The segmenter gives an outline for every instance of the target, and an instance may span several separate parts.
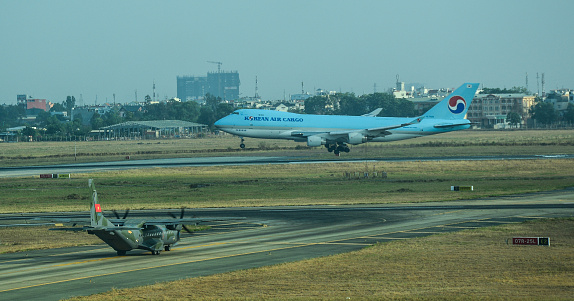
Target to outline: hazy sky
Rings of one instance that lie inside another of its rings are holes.
[[[208,71],[217,71],[217,66],[206,61],[223,61],[222,69],[239,71],[241,96],[254,96],[256,75],[260,94],[264,99],[283,99],[284,95],[300,93],[302,81],[307,92],[319,88],[360,94],[373,92],[373,84],[379,92],[393,87],[398,73],[402,81],[423,83],[428,87],[456,87],[465,82],[479,82],[488,87],[524,86],[527,71],[529,75],[529,90],[536,92],[536,72],[545,73],[546,89],[574,88],[574,0],[471,1],[404,1],[362,1],[307,0],[303,1],[239,0],[223,1],[108,1],[52,0],[48,1],[0,0],[0,103],[16,104],[16,94],[25,94],[55,102],[63,102],[68,94],[79,100],[81,93],[85,104],[94,103],[112,102],[114,92],[118,103],[134,101],[136,89],[139,100],[152,93],[153,81],[160,97],[176,97],[176,75],[205,76]]]

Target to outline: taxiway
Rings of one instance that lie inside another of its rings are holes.
[[[442,233],[550,217],[574,217],[574,189],[565,190],[514,196],[429,204],[408,204],[396,205],[276,207],[215,209],[201,209],[193,212],[199,216],[243,216],[247,218],[239,223],[214,225],[213,229],[200,234],[186,237],[171,251],[154,257],[148,252],[137,251],[129,252],[127,256],[116,256],[114,251],[105,244],[91,246],[26,252],[0,255],[0,300],[52,300],[107,291],[113,288],[125,288],[225,272],[342,253],[360,249],[378,242],[385,242]],[[77,216],[84,213],[70,213]]]

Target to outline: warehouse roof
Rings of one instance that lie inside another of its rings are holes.
[[[179,128],[207,127],[207,125],[197,123],[178,120],[157,120],[155,121],[130,121],[117,124],[100,128],[102,129],[109,130],[125,128],[146,128],[160,130],[162,129]]]

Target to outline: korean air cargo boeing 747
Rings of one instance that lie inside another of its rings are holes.
[[[478,87],[479,83],[465,83],[421,116],[412,118],[396,117],[373,117],[369,114],[360,116],[316,115],[299,114],[267,110],[249,109],[236,110],[231,114],[217,121],[215,125],[218,129],[241,137],[241,148],[245,148],[244,137],[271,139],[286,139],[301,142],[306,142],[311,147],[324,145],[329,151],[338,155],[342,152],[349,152],[348,144],[356,145],[368,142],[384,142],[408,139],[430,135],[466,129],[470,128],[470,121],[464,118]]]

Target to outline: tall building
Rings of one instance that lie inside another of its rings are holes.
[[[50,102],[45,99],[39,99],[31,98],[25,94],[18,94],[17,97],[17,102],[19,106],[26,110],[26,115],[37,115],[41,111],[48,112],[52,106]]]
[[[181,76],[177,76],[177,97],[183,101],[201,101],[205,96],[208,90],[207,87],[207,77]]]
[[[238,71],[233,71],[231,72],[209,72],[206,77],[186,76],[177,76],[177,97],[183,101],[203,101],[207,93],[225,100],[235,100],[239,99],[239,87],[240,83]]]

